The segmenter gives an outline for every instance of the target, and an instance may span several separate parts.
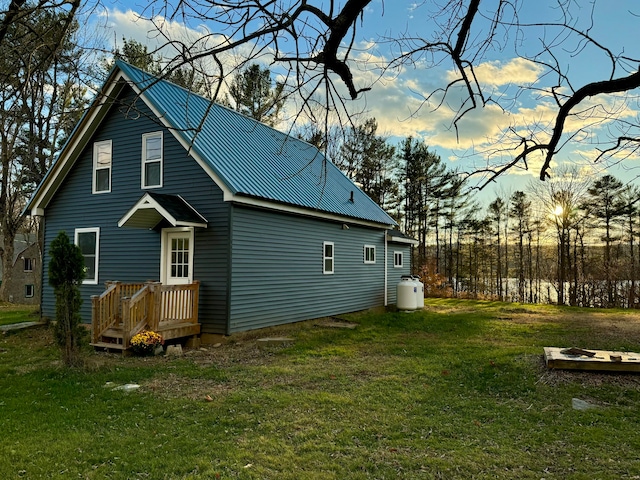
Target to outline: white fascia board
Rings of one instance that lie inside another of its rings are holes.
[[[203,228],[207,228],[207,224],[198,223],[194,222],[176,221],[176,227],[189,227],[196,228],[194,227]]]
[[[144,209],[150,209],[155,210],[175,227],[176,225],[175,219],[170,215],[154,200],[147,194],[145,194],[118,222],[118,227],[122,227],[134,216],[137,211]]]
[[[390,242],[407,244],[413,245],[415,246],[419,244],[419,241],[412,239],[401,237],[393,236],[389,236],[389,240]]]
[[[291,205],[286,205],[255,198],[236,195],[231,201],[236,204],[248,206],[281,212],[290,213],[308,217],[317,218],[349,224],[361,225],[362,226],[387,229],[393,228],[393,225],[386,224],[334,214],[328,212],[318,211],[313,211],[303,207],[299,207]]]
[[[30,211],[32,216],[43,216],[46,208],[49,202],[77,159],[82,149],[95,129],[97,121],[99,123],[100,117],[106,115],[107,110],[105,106],[111,99],[118,81],[122,76],[121,72],[120,75],[116,75],[105,91],[101,92],[95,103],[90,107],[91,111],[84,120],[83,124],[69,141],[61,155],[52,167],[40,189],[36,192],[35,196],[31,201],[31,207]]]

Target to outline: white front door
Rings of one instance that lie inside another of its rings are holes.
[[[192,283],[193,277],[193,228],[172,228],[162,230],[162,252],[161,279],[162,283],[169,285],[176,285]]]

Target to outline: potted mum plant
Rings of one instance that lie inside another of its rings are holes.
[[[131,340],[130,344],[132,349],[135,354],[143,356],[153,355],[158,347],[159,346],[163,345],[164,341],[161,335],[152,331],[143,331],[143,332],[136,334]]]

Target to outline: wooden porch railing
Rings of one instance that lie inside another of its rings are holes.
[[[160,307],[161,311],[160,320],[161,324],[166,322],[177,323],[197,323],[198,319],[199,285],[198,280],[188,285],[161,285]]]
[[[185,325],[198,325],[199,281],[184,285],[163,285],[158,282],[150,282],[135,284],[125,284],[118,282],[111,282],[103,295],[92,297],[92,343],[97,344],[109,329],[117,328],[122,331],[122,349],[128,349],[133,336],[146,328],[163,334],[164,339],[175,338],[185,331]],[[187,331],[194,331],[192,327]]]
[[[129,347],[130,339],[135,335],[147,327],[151,330],[157,330],[158,317],[155,313],[154,305],[157,291],[161,285],[154,283],[147,283],[131,297],[126,297],[122,299],[123,337],[123,346],[125,350]]]
[[[119,325],[122,321],[122,299],[133,295],[145,285],[144,283],[136,283],[124,284],[115,280],[114,282],[105,282],[106,290],[99,296],[92,296],[92,343],[98,342],[100,337],[110,328]]]

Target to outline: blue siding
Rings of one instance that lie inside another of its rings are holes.
[[[403,275],[411,275],[411,247],[407,244],[389,242],[387,248],[388,282],[388,305],[394,305],[397,301],[397,285]],[[398,268],[394,267],[394,252],[403,252],[403,268]]]
[[[72,239],[76,228],[100,226],[99,285],[82,285],[83,304],[82,311],[83,321],[90,322],[91,312],[90,296],[100,294],[104,289],[104,282],[111,280],[134,282],[160,279],[160,231],[118,227],[117,222],[147,190],[141,190],[141,161],[142,133],[164,130],[164,188],[151,190],[158,193],[179,194],[208,220],[208,229],[196,229],[195,244],[194,278],[201,281],[200,310],[204,333],[224,333],[226,329],[229,236],[228,232],[229,206],[222,201],[222,192],[187,153],[171,133],[154,121],[152,112],[138,99],[135,109],[125,118],[122,107],[114,107],[80,156],[69,174],[46,209],[44,270],[46,279],[48,264],[47,247],[60,230],[65,230]],[[92,150],[94,141],[113,140],[112,167],[112,192],[104,194],[92,194]],[[55,303],[52,290],[44,281],[42,311],[44,316],[55,317]],[[123,94],[130,100],[135,96],[127,87]]]
[[[384,304],[384,230],[351,225],[346,229],[339,223],[234,206],[233,215],[230,331],[234,332],[361,310]],[[334,275],[323,275],[323,245],[325,241],[334,242],[335,256]],[[364,244],[376,246],[376,264],[364,264]]]

